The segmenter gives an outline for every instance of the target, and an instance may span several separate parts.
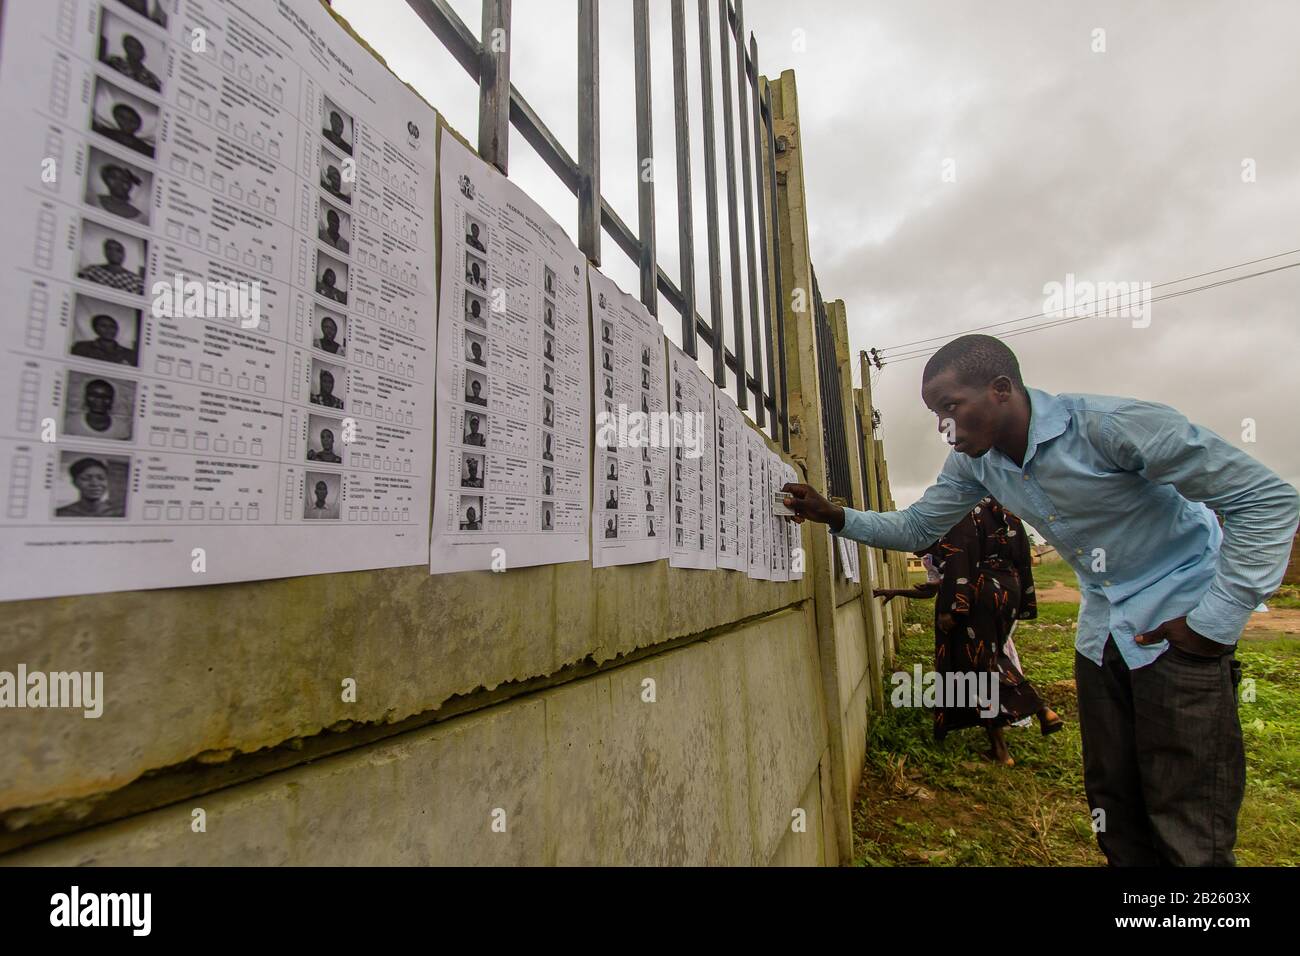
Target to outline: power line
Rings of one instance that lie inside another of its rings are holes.
[[[880,352],[897,352],[916,345],[941,340],[949,340],[958,336],[1045,317],[1049,314],[1041,312],[1032,315],[929,337],[882,348]],[[1155,289],[1190,281],[1289,255],[1300,253],[1300,248],[1288,251],[1189,276],[1163,282],[1150,287]]]
[[[1202,291],[1289,269],[1300,267],[1300,261],[1270,269],[1218,281],[1189,289],[1172,292],[1150,298],[1148,304]],[[1108,308],[1102,311],[1080,316],[1057,319],[1044,323],[999,334],[1001,338],[1012,337],[1102,316],[1115,310]],[[929,356],[938,351],[940,347],[928,347],[905,352],[885,357],[885,364],[891,364]],[[966,333],[952,333],[953,338]],[[947,338],[942,336],[935,338]]]

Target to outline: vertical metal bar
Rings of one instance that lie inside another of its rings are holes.
[[[481,25],[480,82],[478,152],[483,159],[497,167],[504,174],[508,174],[508,155],[510,100],[510,42],[511,0],[483,0]]]
[[[671,0],[672,44],[674,80],[674,105],[676,138],[680,276],[680,286],[683,300],[681,314],[682,321],[681,332],[683,349],[691,358],[698,358],[695,321],[695,289],[689,119],[686,52],[685,47],[684,0]]]
[[[749,111],[746,53],[743,37],[743,0],[735,0],[735,38],[737,62],[736,66],[739,130],[742,164],[743,203],[746,238],[746,270],[748,282],[748,296],[751,355],[756,394],[755,421],[760,431],[765,425],[764,393],[755,254],[754,217],[754,183],[750,152]]]
[[[599,49],[597,0],[578,0],[578,128],[579,148],[578,169],[579,247],[591,262],[600,265],[601,225],[599,103]]]
[[[748,77],[752,97],[755,175],[757,200],[757,219],[762,285],[764,342],[766,346],[767,382],[772,401],[772,414],[770,424],[770,435],[775,441],[779,436],[779,409],[776,397],[776,385],[772,331],[773,316],[771,299],[767,233],[768,227],[764,182],[764,147],[762,104],[758,82],[758,51],[756,39],[751,32],[749,44],[752,71]],[[760,389],[760,404],[765,404],[765,399]],[[757,366],[759,360],[757,351],[754,359]]]
[[[739,233],[735,173],[735,139],[731,81],[729,0],[718,0],[721,61],[720,70],[723,94],[724,138],[724,157],[728,205],[728,225],[730,245],[730,266],[734,323],[734,353],[736,361],[737,397],[739,408],[743,410],[748,407],[748,386],[745,356],[744,316],[741,304],[742,294],[740,272]]]
[[[780,414],[782,447],[786,452],[790,451],[788,404],[788,392],[784,324],[785,299],[781,263],[781,235],[775,159],[776,141],[770,84],[764,84],[764,101],[767,117],[767,138],[768,160],[771,173],[769,184],[769,197],[772,209],[772,244],[773,252],[776,329],[776,353],[779,372],[779,391],[773,389],[779,399],[778,406]]]
[[[710,325],[712,336],[713,366],[713,380],[719,389],[726,389],[725,345],[722,321],[722,297],[720,267],[720,245],[718,225],[718,208],[715,123],[713,98],[712,57],[708,0],[698,0],[699,37],[701,68],[701,90],[704,132],[704,147],[710,291]]]
[[[642,303],[652,315],[657,315],[658,308],[656,233],[655,228],[654,173],[651,98],[648,0],[633,0],[634,60],[636,128],[638,167],[638,209],[640,285]]]

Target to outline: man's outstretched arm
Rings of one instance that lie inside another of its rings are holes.
[[[793,483],[785,485],[786,503],[796,514],[796,521],[808,519],[828,524],[833,533],[875,547],[898,551],[916,551],[931,545],[950,530],[988,493],[982,485],[963,474],[954,452],[950,454],[936,482],[910,508],[892,512],[870,512],[841,507],[828,501],[810,485]]]

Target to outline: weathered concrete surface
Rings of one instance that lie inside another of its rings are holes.
[[[538,568],[432,576],[422,567],[294,578],[249,583],[8,603],[0,634],[0,669],[103,671],[106,705],[98,721],[53,710],[9,710],[0,721],[0,811],[114,790],[152,769],[174,765],[205,751],[251,751],[317,732],[341,720],[390,722],[432,710],[453,696],[525,678],[548,675],[585,658],[601,660],[790,605],[807,596],[805,583],[756,582],[737,572],[704,573],[671,569],[662,562],[600,571],[583,562]],[[357,702],[342,702],[341,681],[349,676],[357,681]]]
[[[685,864],[818,863],[825,859],[818,762],[826,750],[811,609],[805,604],[695,644],[368,746],[177,805],[29,848],[3,858],[6,864],[236,865],[247,864]],[[790,834],[791,811],[800,806],[807,812],[807,834]],[[207,812],[207,833],[193,833],[190,814],[197,805]],[[505,810],[506,833],[491,831],[494,809]],[[654,702],[646,701],[647,680],[653,680]]]
[[[851,796],[855,795],[865,762],[868,696],[870,691],[866,624],[860,599],[837,607],[835,629],[838,661],[839,705],[841,709],[841,731],[843,738],[845,792]]]

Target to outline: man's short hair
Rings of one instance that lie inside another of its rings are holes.
[[[923,372],[923,383],[950,369],[955,369],[962,384],[977,387],[985,386],[998,377],[1005,374],[1020,391],[1025,391],[1017,358],[1010,348],[997,338],[987,335],[972,334],[959,337],[947,343],[929,358]]]

